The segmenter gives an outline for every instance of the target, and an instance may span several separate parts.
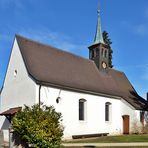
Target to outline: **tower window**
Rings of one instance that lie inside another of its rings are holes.
[[[94,50],[91,50],[91,58],[94,58]]]
[[[107,50],[105,50],[104,57],[107,58]]]
[[[79,102],[79,119],[80,121],[84,121],[85,120],[86,112],[86,100],[84,99],[80,99]]]
[[[91,51],[90,49],[89,54],[90,60],[92,57],[92,49]]]
[[[101,51],[101,55],[102,57],[104,53],[104,49],[102,47]]]
[[[110,121],[111,119],[111,103],[110,102],[106,102],[105,105],[105,121]]]
[[[100,49],[96,48],[96,55],[98,58],[99,54],[99,50]]]
[[[90,50],[89,55],[91,60],[92,59],[95,57],[95,51],[94,50]]]
[[[93,50],[94,56],[95,58],[96,56],[96,50]]]

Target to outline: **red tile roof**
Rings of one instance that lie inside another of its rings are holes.
[[[16,114],[16,113],[22,109],[22,107],[18,107],[14,108],[11,108],[1,113],[0,114],[1,116],[5,115],[3,116],[9,116],[7,115],[12,116]]]

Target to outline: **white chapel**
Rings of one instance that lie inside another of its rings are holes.
[[[109,50],[108,46],[104,41],[102,35],[100,17],[100,11],[98,11],[98,18],[95,39],[92,45],[89,46],[89,59],[78,56],[73,54],[27,38],[20,35],[16,35],[14,41],[8,66],[4,82],[3,87],[0,93],[1,98],[0,115],[0,129],[3,131],[5,140],[8,140],[8,131],[10,124],[12,118],[18,110],[26,104],[31,106],[37,103],[42,103],[48,105],[48,106],[53,105],[57,112],[61,112],[63,117],[62,123],[64,127],[64,139],[70,139],[83,136],[89,136],[103,133],[112,135],[115,134],[128,134],[132,131],[134,122],[136,122],[142,126],[145,124],[145,113],[148,109],[148,105],[147,101],[140,97],[124,73],[114,69],[109,66]]]

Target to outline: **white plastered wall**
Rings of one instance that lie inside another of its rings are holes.
[[[42,102],[47,105],[53,105],[56,109],[56,111],[61,112],[63,117],[64,135],[64,139],[70,139],[72,135],[90,134],[101,133],[120,134],[122,134],[123,130],[123,121],[122,116],[125,115],[129,115],[131,119],[134,119],[137,115],[137,111],[132,106],[122,99],[109,98],[93,95],[63,90],[57,89],[56,88],[44,87],[42,85],[41,92],[41,102]],[[86,101],[86,120],[84,121],[79,121],[78,113],[79,109],[79,99],[85,99]],[[110,101],[111,105],[111,120],[108,122],[105,121],[105,103]],[[57,105],[56,100],[56,99],[59,95],[61,99]],[[131,122],[130,125],[131,127]]]
[[[16,39],[15,39],[9,63],[7,71],[3,88],[1,95],[1,105],[0,112],[2,112],[7,110],[10,108],[23,106],[25,104],[29,105],[33,105],[35,102],[36,95],[35,93],[36,89],[35,85],[36,86],[35,82],[29,77],[21,54],[17,43]],[[7,119],[3,116],[4,117],[0,117],[0,126],[2,130],[6,133],[9,126],[10,125]],[[6,135],[5,140],[8,140],[8,133],[7,136]],[[16,70],[17,74],[15,72]]]
[[[142,123],[140,121],[140,110],[135,110],[134,107],[132,107],[129,103],[122,99],[121,102],[121,114],[122,112],[121,116],[125,115],[129,115],[130,119],[129,118],[130,122],[130,128],[129,126],[130,133],[132,133],[136,131],[137,130],[139,130],[134,128],[141,128],[142,130]],[[121,122],[123,125],[123,120]]]

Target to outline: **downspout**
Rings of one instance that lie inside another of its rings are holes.
[[[39,109],[41,105],[41,83],[39,86]]]

